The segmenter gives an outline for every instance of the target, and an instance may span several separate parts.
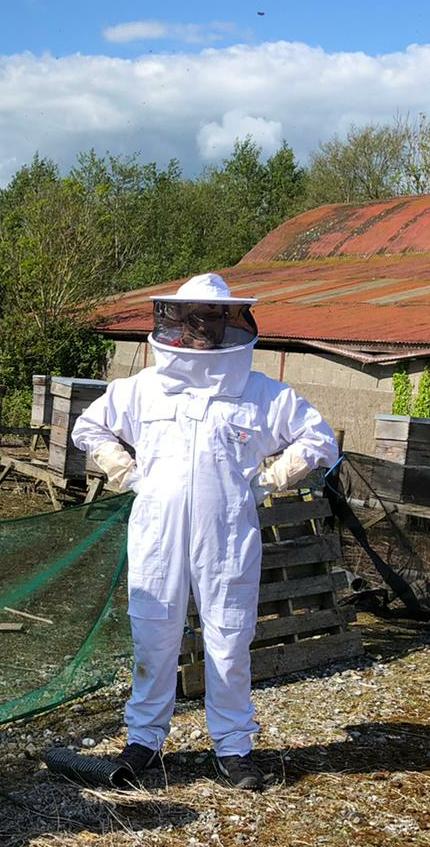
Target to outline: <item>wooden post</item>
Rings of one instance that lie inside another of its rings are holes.
[[[334,429],[334,434],[338,445],[339,451],[339,453],[342,453],[343,449],[344,440],[345,432],[343,429]]]

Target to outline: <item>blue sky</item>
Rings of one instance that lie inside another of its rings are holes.
[[[430,116],[430,0],[359,0],[355,3],[336,0],[249,0],[216,3],[128,0],[2,0],[0,23],[0,186],[5,184],[21,165],[30,161],[35,152],[55,160],[65,172],[75,162],[77,153],[92,147],[98,152],[127,155],[138,151],[143,160],[165,165],[171,157],[178,158],[190,176],[228,156],[236,140],[251,135],[266,156],[276,151],[284,139],[292,146],[299,162],[307,162],[312,151],[335,134],[344,137],[352,125],[391,123],[397,113],[415,119],[421,112]]]
[[[227,46],[242,40],[254,44],[268,40],[302,41],[312,46],[321,46],[327,51],[364,51],[371,55],[402,50],[410,43],[430,43],[430,2],[423,0],[361,0],[352,3],[345,0],[274,0],[227,2],[223,0],[206,3],[194,0],[182,3],[165,0],[157,3],[134,0],[74,0],[3,0],[1,6],[0,53],[8,55],[28,50],[38,54],[48,51],[57,56],[64,56],[74,52],[126,57],[134,57],[151,49],[170,51],[185,48],[180,34],[126,43],[109,43],[103,35],[104,30],[115,25],[138,21],[160,21],[169,24],[194,24],[200,27],[201,40],[195,43],[185,42],[189,50],[196,51],[205,46]],[[215,33],[221,37],[215,41],[209,40],[213,21],[231,24],[231,31]]]

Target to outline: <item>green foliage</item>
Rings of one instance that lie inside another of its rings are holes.
[[[430,368],[426,367],[420,378],[417,395],[413,404],[412,414],[416,417],[423,418],[430,418]]]
[[[416,395],[413,399],[413,389],[411,380],[405,369],[401,368],[393,374],[394,398],[392,408],[392,413],[400,415],[409,415],[422,418],[430,418],[430,368],[426,366],[420,378]]]
[[[392,407],[392,414],[408,416],[412,414],[412,383],[408,374],[404,368],[401,368],[393,374],[393,379],[394,397]]]
[[[1,419],[1,424],[5,426],[13,426],[18,427],[25,426],[29,426],[31,417],[32,397],[32,390],[28,388],[23,389],[16,389],[6,393],[3,400]]]
[[[335,136],[327,142],[320,145],[319,149],[311,155],[311,160],[308,183],[308,204],[312,206],[324,203],[351,202],[361,202],[387,198],[401,192],[400,184],[404,171],[405,151],[407,143],[405,127],[399,123],[395,126],[387,125],[369,125],[359,128],[352,125],[344,141]]]

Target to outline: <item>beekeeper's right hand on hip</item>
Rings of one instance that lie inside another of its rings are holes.
[[[91,457],[100,469],[106,474],[110,486],[120,492],[124,492],[128,490],[132,490],[138,493],[140,478],[135,461],[123,447],[120,443],[111,441],[104,441],[91,453]]]
[[[294,488],[300,480],[306,477],[310,470],[309,466],[295,446],[291,445],[274,461],[270,467],[266,468],[254,477],[251,482],[251,486],[258,506],[261,504],[267,496],[276,491],[281,492],[290,488]]]

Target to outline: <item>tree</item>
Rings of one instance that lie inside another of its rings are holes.
[[[3,313],[0,325],[0,378],[8,384],[17,387],[30,384],[32,372],[51,373],[55,371],[68,375],[83,362],[82,339],[89,341],[89,317],[94,306],[110,289],[110,268],[103,240],[91,226],[82,192],[76,184],[58,178],[38,181],[38,175],[33,172],[32,177],[19,195],[15,204],[3,211],[0,228],[0,285],[3,291]],[[106,351],[106,342],[97,338],[94,346]],[[81,369],[79,376],[90,376]],[[87,362],[91,373],[95,369]]]
[[[419,194],[430,192],[430,122],[426,115],[421,113],[416,121],[411,122],[408,118],[405,120],[399,117],[398,122],[399,131],[405,135],[405,144],[402,185],[402,193]]]
[[[311,155],[308,184],[308,205],[315,206],[324,203],[361,202],[382,199],[401,193],[401,186],[404,169],[405,146],[407,139],[405,127],[398,123],[394,126],[370,124],[361,128],[352,126],[344,142],[336,136],[331,140],[320,145],[318,150]]]
[[[266,226],[268,231],[277,226],[286,219],[298,213],[303,207],[307,183],[307,173],[305,169],[298,166],[293,151],[284,140],[281,146],[267,161],[266,167],[267,175],[267,199]]]

